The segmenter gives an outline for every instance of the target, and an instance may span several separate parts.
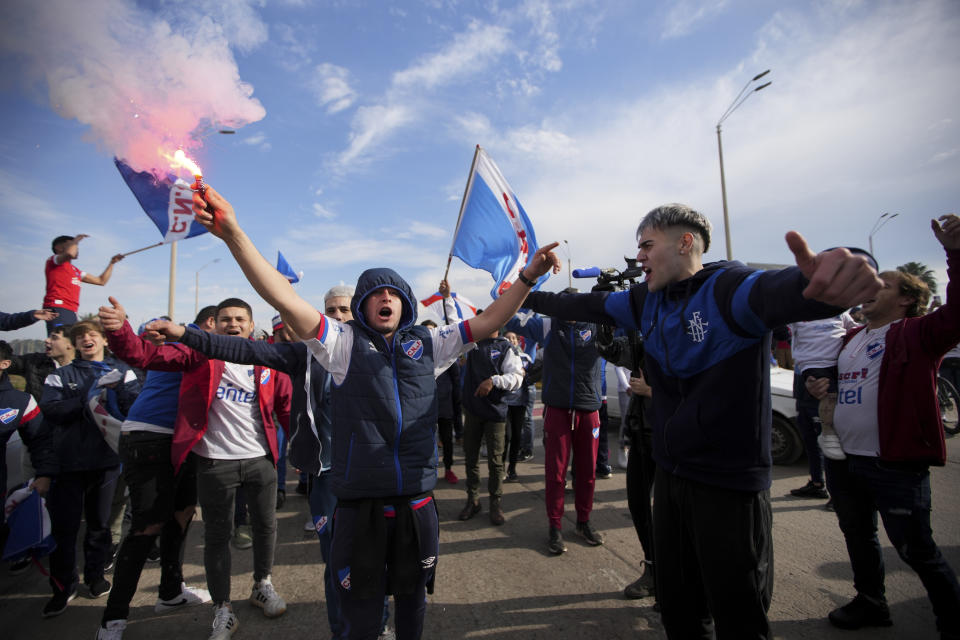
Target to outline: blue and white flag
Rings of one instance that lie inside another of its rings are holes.
[[[163,236],[163,244],[192,237],[208,232],[206,228],[195,220],[192,210],[193,192],[187,182],[171,174],[161,179],[150,172],[136,172],[127,164],[121,160],[114,158],[117,169],[143,209]]]
[[[472,267],[488,271],[496,281],[490,295],[495,299],[505,291],[538,248],[532,225],[515,194],[495,164],[478,144],[455,234],[451,252]],[[545,275],[536,283],[535,290],[549,275]]]
[[[303,272],[296,273],[278,249],[277,267],[276,267],[277,271],[287,279],[292,284],[299,282],[303,274]]]

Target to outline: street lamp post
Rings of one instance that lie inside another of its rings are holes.
[[[211,265],[220,261],[220,257],[213,260],[203,265],[203,266],[196,270],[195,275],[195,310],[194,317],[198,316],[199,310],[199,274],[202,270]]]
[[[567,255],[568,267],[568,287],[572,289],[572,275],[571,260],[571,256],[569,248],[569,244],[567,240],[563,240],[565,247]]]
[[[725,235],[727,260],[733,260],[732,252],[730,227],[725,182],[725,177],[722,147],[721,126],[726,119],[752,94],[769,86],[772,82],[767,82],[754,88],[748,92],[749,86],[770,73],[769,69],[750,79],[718,121],[716,127],[718,142],[722,198],[724,227]]]
[[[887,212],[882,214],[877,220],[871,230],[868,236],[869,248],[870,254],[875,257],[873,245],[873,236],[887,223],[900,214],[896,213],[890,214],[892,213]]]

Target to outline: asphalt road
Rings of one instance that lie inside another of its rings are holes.
[[[593,521],[606,536],[606,545],[590,548],[572,534],[575,516],[569,493],[565,524],[568,553],[555,557],[546,553],[547,527],[544,506],[542,449],[533,461],[520,464],[521,483],[505,485],[504,508],[508,522],[496,528],[487,520],[487,499],[481,514],[465,524],[456,519],[465,498],[463,482],[452,487],[441,479],[436,492],[441,520],[440,558],[435,593],[429,597],[424,638],[454,639],[458,638],[572,640],[665,637],[650,600],[626,601],[621,590],[639,574],[640,549],[627,511],[623,472],[617,469],[610,480],[598,480]],[[882,533],[887,571],[886,586],[894,627],[854,632],[835,630],[826,620],[827,612],[853,598],[852,576],[835,515],[822,509],[822,501],[792,499],[788,490],[806,483],[805,462],[774,469],[773,497],[776,582],[770,616],[775,637],[787,639],[916,639],[936,637],[933,614],[920,580],[898,557]],[[234,551],[232,589],[240,626],[235,638],[328,639],[319,548],[313,535],[302,530],[307,510],[305,498],[294,494],[294,476],[290,474],[287,503],[279,514],[280,525],[273,584],[289,604],[286,615],[270,621],[245,601],[252,584],[251,551]],[[46,579],[35,570],[14,578],[0,568],[0,636],[9,640],[56,640],[94,637],[105,600],[78,597],[60,617],[42,620],[39,612],[49,595]],[[149,565],[142,575],[125,639],[207,639],[213,612],[206,606],[160,616],[153,611],[159,579],[158,565]],[[946,467],[932,470],[934,535],[952,567],[960,567],[960,439],[948,441],[949,457]],[[191,528],[184,572],[189,584],[203,585],[201,521]],[[462,457],[458,448],[456,473],[463,476]]]

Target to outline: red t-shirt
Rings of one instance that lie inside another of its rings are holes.
[[[79,307],[80,287],[84,273],[73,265],[69,260],[57,265],[55,261],[55,256],[51,256],[45,263],[46,291],[43,303],[43,308],[56,307],[63,308],[76,312]]]

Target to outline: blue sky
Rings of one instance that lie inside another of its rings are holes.
[[[722,126],[734,258],[747,262],[790,263],[783,233],[798,229],[816,250],[840,244],[867,247],[869,230],[884,211],[900,214],[874,236],[874,249],[883,269],[914,260],[927,263],[945,284],[945,259],[929,228],[930,217],[956,210],[960,190],[960,88],[960,4],[949,0],[909,2],[707,0],[702,2],[564,1],[479,2],[448,0],[409,2],[295,0],[30,2],[6,2],[0,61],[3,115],[0,125],[0,219],[4,233],[0,309],[13,312],[41,305],[44,262],[54,235],[87,233],[77,265],[98,274],[112,255],[152,244],[160,238],[111,164],[113,154],[144,159],[159,143],[188,145],[211,183],[233,203],[246,230],[271,262],[279,249],[304,277],[298,291],[319,306],[324,291],[372,266],[391,266],[407,278],[420,298],[432,293],[442,275],[474,146],[481,143],[498,164],[532,220],[540,243],[564,239],[573,266],[619,266],[635,252],[634,231],[641,215],[662,202],[683,201],[705,212],[715,225],[708,261],[725,257],[716,132],[717,120],[750,77],[768,68],[773,84],[744,103]],[[253,302],[257,325],[266,327],[273,312],[253,293],[222,243],[207,235],[179,243],[175,317],[192,320],[197,270],[201,306],[235,295]],[[80,312],[93,311],[112,294],[125,304],[134,324],[166,312],[170,250],[164,246],[125,259],[106,288],[84,285]],[[490,277],[454,261],[452,287],[482,306],[489,302]],[[42,336],[39,323],[6,338]],[[566,270],[546,286],[548,290],[567,286]],[[236,135],[216,135],[218,125],[238,127]]]

